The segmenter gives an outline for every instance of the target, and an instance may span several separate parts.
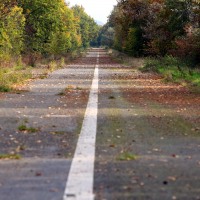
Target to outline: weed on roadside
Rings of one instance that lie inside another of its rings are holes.
[[[48,73],[46,72],[43,74],[39,75],[39,77],[37,78],[42,79],[46,79],[48,77]]]
[[[14,86],[15,85],[23,83],[26,80],[31,78],[31,73],[29,69],[25,70],[21,70],[13,68],[11,69],[0,69],[0,92],[9,92],[13,90]]]
[[[51,132],[52,135],[64,135],[66,133],[63,131],[54,131],[56,132]]]
[[[37,130],[39,129],[32,127],[28,127],[24,124],[22,124],[18,126],[18,130],[22,132],[34,133],[39,131]]]
[[[0,154],[0,160],[10,159],[17,160],[21,159],[21,156],[17,154]]]
[[[129,152],[123,152],[125,153],[121,153],[116,159],[122,161],[129,161],[138,159],[138,156]]]
[[[51,72],[57,69],[58,68],[57,65],[56,60],[55,62],[54,60],[50,62],[48,67]]]
[[[200,87],[200,73],[199,69],[197,69],[189,67],[190,65],[177,58],[170,56],[165,56],[165,57],[158,59],[152,58],[146,59],[145,63],[143,68],[139,69],[143,72],[153,72],[158,73],[163,75],[165,81],[179,83],[183,85],[186,85],[196,87]]]
[[[70,85],[68,86],[60,92],[57,94],[60,96],[64,96],[67,92],[74,91],[80,91],[84,89],[78,86],[74,86]]]
[[[11,88],[9,86],[5,85],[0,85],[0,92],[10,92],[11,90]]]

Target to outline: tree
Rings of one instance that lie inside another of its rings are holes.
[[[0,61],[10,60],[13,57],[19,56],[24,46],[24,34],[25,18],[20,7],[18,7],[16,1],[5,1],[4,3],[0,3],[0,20],[1,18],[0,25]]]
[[[147,11],[147,5],[146,1],[134,0],[121,0],[118,4],[114,9],[110,16],[109,20],[115,31],[115,34],[114,45],[116,49],[129,53],[131,55],[141,55],[143,50],[143,44],[145,43],[145,39],[143,37],[143,32],[142,27],[144,24],[145,18]]]
[[[197,34],[200,27],[200,4],[199,0],[119,0],[117,6],[113,10],[109,18],[109,24],[115,30],[114,39],[114,47],[131,55],[150,55],[163,56],[167,54],[172,54],[176,56],[180,55],[180,45],[185,45],[185,49],[189,48],[191,52],[187,54],[197,55],[197,53],[193,53],[198,50],[197,46],[198,42],[199,34]],[[196,41],[196,44],[189,45],[192,41]],[[188,31],[190,31],[190,36],[189,38]],[[191,50],[192,46],[196,47]],[[199,56],[192,56],[197,58]]]
[[[91,44],[96,43],[97,37],[98,37],[99,27],[94,20],[89,16],[87,14],[82,6],[75,5],[72,9],[74,13],[75,18],[77,18],[79,19],[78,28],[78,32],[81,36],[82,43],[82,47],[85,48],[89,47],[91,42]]]
[[[114,36],[115,32],[113,28],[109,26],[108,22],[107,24],[102,27],[100,32],[99,33],[98,43],[100,47],[102,45],[104,46],[113,47],[114,41]]]
[[[70,16],[69,15],[69,19],[64,18],[66,17],[65,12],[67,12],[68,11],[66,6],[63,0],[54,1],[50,0],[21,0],[20,2],[20,6],[22,7],[24,11],[24,15],[26,16],[26,47],[28,51],[32,52],[36,52],[44,54],[44,53],[48,53],[48,48],[46,49],[47,46],[50,41],[55,33],[59,32],[63,32],[67,31],[67,28],[65,28],[70,22]]]

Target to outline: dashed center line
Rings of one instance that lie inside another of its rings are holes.
[[[95,68],[94,75],[90,92],[89,99],[86,110],[82,127],[81,131],[74,156],[69,173],[65,191],[64,193],[63,200],[69,200],[73,199],[80,200],[93,200],[94,198],[93,188],[94,176],[95,149],[96,140],[97,124],[98,102],[98,80],[99,72],[98,68],[99,58],[99,52],[97,58],[97,64]]]

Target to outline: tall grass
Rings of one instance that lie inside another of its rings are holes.
[[[116,50],[110,49],[108,49],[108,53],[113,59],[122,64],[128,66],[135,68],[139,68],[139,67],[143,66],[144,62],[144,58],[140,57],[136,57],[130,56],[124,53],[120,52]]]
[[[80,49],[82,50],[75,51],[63,57],[59,56],[58,58],[54,58],[50,56],[48,57],[43,57],[37,54],[24,56],[23,59],[20,55],[18,58],[5,57],[7,54],[3,57],[0,51],[0,92],[7,92],[12,91],[15,87],[15,86],[19,84],[23,84],[25,80],[36,77],[37,78],[42,78],[46,77],[47,74],[55,70],[66,67],[66,63],[70,62],[70,61],[82,56],[86,51],[87,50]],[[34,66],[35,67],[28,67],[30,62],[32,62]]]
[[[26,80],[31,78],[32,77],[30,69],[22,69],[22,67],[21,66],[17,66],[13,68],[0,68],[0,92],[8,92],[15,88],[14,87],[15,85],[23,83]]]
[[[158,58],[149,58],[145,60],[144,67],[140,69],[142,70],[140,71],[149,72],[155,72],[163,75],[165,80],[175,82],[186,84],[188,85],[200,87],[200,69],[198,68],[192,68],[190,63],[185,62],[177,58],[170,56],[164,56],[166,57]]]

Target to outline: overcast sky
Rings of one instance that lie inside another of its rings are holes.
[[[96,20],[100,21],[104,23],[108,22],[107,21],[107,18],[110,14],[113,9],[113,6],[117,4],[117,1],[115,0],[64,0],[69,3],[70,3],[70,6],[72,6],[76,4],[81,5],[85,8],[85,10],[87,13],[88,14]]]

